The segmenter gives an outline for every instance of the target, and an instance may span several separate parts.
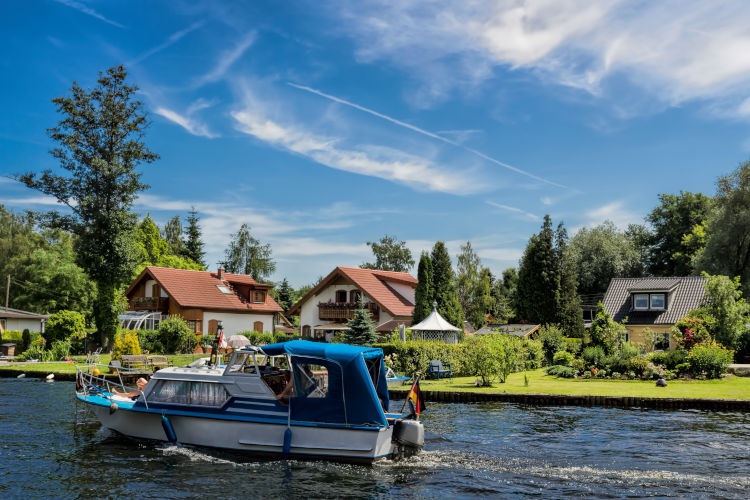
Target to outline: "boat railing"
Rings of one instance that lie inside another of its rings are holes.
[[[143,399],[146,409],[148,409],[148,404],[146,400],[144,392],[138,388],[125,385],[122,378],[122,372],[131,372],[142,375],[142,371],[128,368],[117,368],[116,372],[118,376],[118,380],[113,380],[94,374],[94,370],[102,371],[104,369],[110,369],[111,366],[92,362],[83,367],[76,366],[76,379],[80,384],[80,388],[77,392],[84,393],[89,392],[90,387],[98,387],[102,389],[106,389],[106,397],[111,403],[113,394],[112,387],[118,387],[125,390],[125,392],[138,392]]]

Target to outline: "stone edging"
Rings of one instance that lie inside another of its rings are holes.
[[[465,391],[439,391],[421,390],[425,401],[464,403],[473,402],[489,402],[493,401],[548,406],[593,406],[635,408],[678,409],[694,409],[744,411],[750,411],[750,400],[730,400],[699,398],[662,398],[573,395],[530,394],[473,392]],[[405,397],[408,393],[408,389],[389,389],[392,396]]]

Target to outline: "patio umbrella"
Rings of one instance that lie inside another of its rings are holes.
[[[251,343],[247,337],[240,335],[233,335],[228,337],[227,342],[227,346],[231,348],[240,348],[246,346],[251,345]]]

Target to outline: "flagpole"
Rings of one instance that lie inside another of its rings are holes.
[[[421,377],[421,372],[416,372],[415,375],[415,381],[401,408],[401,412],[402,414],[408,401],[415,388],[418,384]]]

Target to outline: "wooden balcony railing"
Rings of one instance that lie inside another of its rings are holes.
[[[136,311],[140,310],[159,311],[167,312],[169,305],[169,299],[164,297],[136,297],[129,299],[129,308]]]
[[[359,304],[349,303],[337,303],[327,302],[318,304],[319,310],[319,320],[347,321],[353,318],[357,309],[359,308]],[[379,321],[379,308],[377,304],[370,302],[364,303],[364,308],[370,312],[373,321]]]

